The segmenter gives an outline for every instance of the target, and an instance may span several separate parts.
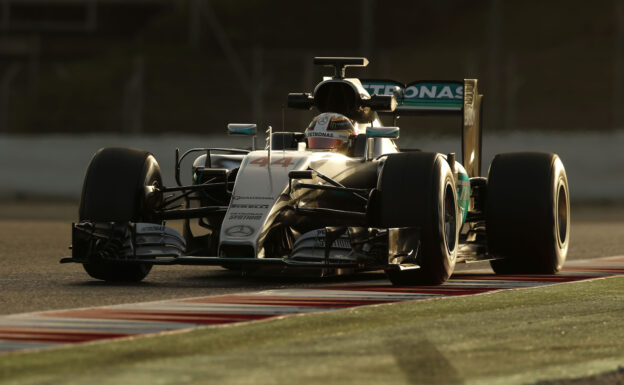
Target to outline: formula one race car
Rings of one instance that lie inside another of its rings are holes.
[[[311,272],[322,276],[368,270],[384,270],[394,285],[440,284],[449,278],[457,262],[488,260],[496,273],[556,274],[567,256],[570,229],[568,184],[563,164],[556,154],[531,152],[499,154],[492,161],[487,178],[481,176],[481,124],[482,96],[477,89],[477,80],[416,82],[405,85],[392,81],[345,78],[346,67],[368,65],[366,58],[314,58],[315,64],[334,67],[335,73],[318,84],[313,93],[288,94],[288,107],[307,110],[314,109],[319,112],[305,132],[269,132],[266,149],[195,148],[182,154],[176,149],[175,187],[163,186],[158,161],[147,151],[124,148],[103,148],[91,160],[85,176],[79,212],[79,222],[72,225],[73,236],[72,257],[60,261],[81,263],[91,277],[111,281],[141,281],[154,265],[184,264],[215,265],[246,271]],[[395,144],[400,128],[382,126],[380,118],[384,113],[396,117],[403,114],[455,114],[462,117],[462,155],[460,163],[455,155],[416,151],[401,152]],[[180,171],[182,161],[191,154],[197,155],[191,168],[193,184],[182,185]],[[258,128],[253,124],[229,124],[228,134],[255,136]],[[164,225],[165,220],[183,220],[183,235]]]

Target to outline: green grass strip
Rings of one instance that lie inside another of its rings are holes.
[[[267,321],[203,329],[154,337],[94,344],[34,353],[0,356],[0,384],[188,384],[203,383],[226,384],[447,384],[509,384],[530,383],[541,379],[584,376],[615,369],[624,362],[624,276],[606,279],[556,285],[534,289],[512,290],[489,294],[358,308],[319,314],[300,315]]]

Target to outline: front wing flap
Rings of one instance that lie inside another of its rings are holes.
[[[72,225],[73,231],[72,257],[62,258],[60,263],[87,263],[95,260],[124,263],[146,263],[156,265],[189,265],[261,266],[272,266],[277,267],[369,270],[390,269],[410,269],[419,268],[416,261],[420,245],[418,234],[420,229],[410,228],[402,228],[382,230],[374,229],[375,233],[388,234],[384,238],[387,243],[388,256],[386,260],[377,260],[354,258],[337,258],[333,255],[327,259],[319,256],[315,258],[245,258],[185,255],[186,244],[183,237],[174,230],[163,225],[144,223],[101,223],[83,222]],[[354,252],[362,253],[362,241],[365,237],[356,231],[350,231],[351,236],[343,235],[331,240],[330,244],[343,253],[350,237]],[[323,240],[318,245],[323,251],[326,247]],[[319,234],[329,234],[326,229],[320,229]]]

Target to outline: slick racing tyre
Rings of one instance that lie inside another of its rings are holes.
[[[146,151],[123,148],[103,148],[96,153],[88,166],[83,185],[79,210],[79,221],[102,222],[145,222],[160,223],[153,218],[153,210],[144,199],[145,192],[145,186],[162,186],[162,181],[160,168],[154,157]],[[151,269],[152,265],[147,263],[136,263],[132,264],[104,261],[91,261],[83,264],[85,270],[91,277],[107,281],[117,281],[138,282],[147,276]]]
[[[568,182],[563,164],[557,155],[550,153],[523,152],[500,154],[495,157],[490,166],[487,185],[486,222],[489,255],[500,259],[491,261],[492,269],[499,274],[553,274],[559,271],[565,261],[568,249],[570,232],[570,206]]]
[[[420,249],[416,257],[416,262],[421,268],[414,270],[399,270],[389,269],[385,272],[394,285],[440,284],[447,280],[453,272],[456,259],[458,240],[458,217],[456,188],[453,174],[445,159],[437,153],[416,152],[391,155],[386,160],[378,180],[379,200],[379,227],[389,228],[402,227],[420,227]]]

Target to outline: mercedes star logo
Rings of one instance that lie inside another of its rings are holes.
[[[245,237],[249,236],[254,233],[254,229],[252,227],[244,225],[237,225],[239,226],[234,226],[229,228],[225,230],[225,234],[232,237]]]

